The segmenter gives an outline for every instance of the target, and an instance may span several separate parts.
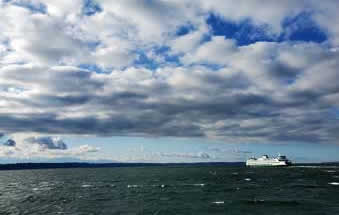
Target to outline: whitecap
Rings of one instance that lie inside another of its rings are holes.
[[[46,181],[43,181],[39,183],[42,185],[49,185],[50,183]]]
[[[333,170],[328,170],[325,172],[331,173],[335,173],[337,171]]]
[[[243,180],[247,181],[251,181],[253,179],[249,178],[246,178]]]
[[[163,184],[162,183],[161,188],[165,188],[165,185]]]
[[[87,184],[83,184],[81,187],[85,188],[92,187],[92,185]]]
[[[127,185],[127,188],[135,188],[140,187],[140,185]]]
[[[6,186],[13,187],[20,185],[18,184],[20,183],[12,182],[14,183],[10,183]]]
[[[328,183],[328,184],[336,186],[339,186],[339,182],[332,182]]]
[[[224,201],[214,201],[216,202],[211,202],[214,204],[224,204]]]
[[[47,186],[38,186],[40,187],[36,187],[31,190],[35,191],[46,191],[51,190],[51,188]]]
[[[198,183],[196,184],[183,184],[180,186],[197,186],[202,187],[206,185],[203,183]]]

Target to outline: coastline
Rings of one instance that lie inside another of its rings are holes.
[[[237,167],[241,166],[246,167],[246,162],[208,162],[186,163],[98,163],[76,162],[68,162],[66,163],[18,163],[4,164],[0,164],[0,171],[9,170],[22,170],[45,169],[49,169],[72,168],[102,168],[125,167],[169,167],[173,166],[174,167],[197,166],[226,166],[233,167],[231,166]],[[295,163],[291,166],[307,167],[318,166],[335,166],[339,165],[339,162],[324,162],[320,163]]]

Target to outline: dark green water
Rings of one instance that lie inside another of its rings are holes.
[[[195,214],[268,214],[273,215],[282,214],[286,215],[291,214],[329,214],[334,215],[339,214],[339,186],[335,182],[339,182],[339,167],[316,168],[291,167],[287,168],[257,168],[235,167],[198,167],[159,167],[76,169],[29,170],[17,171],[0,171],[0,214],[70,214],[74,215],[79,214]]]

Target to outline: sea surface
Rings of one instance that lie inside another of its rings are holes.
[[[283,215],[296,214],[301,215],[326,214],[335,215],[339,214],[339,167],[334,166],[322,167],[253,168],[241,167],[204,166],[175,166],[171,167],[134,167],[112,168],[23,170],[11,171],[0,171],[0,215],[13,214],[68,214],[72,215],[85,214],[191,214],[238,214]]]

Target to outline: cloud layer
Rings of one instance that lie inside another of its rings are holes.
[[[234,4],[229,1],[143,1],[126,0],[122,1],[87,1],[13,0],[0,2],[0,93],[0,130],[7,134],[26,133],[33,132],[43,134],[63,135],[68,134],[110,136],[159,136],[220,138],[230,142],[325,142],[336,143],[338,139],[339,87],[337,80],[339,76],[339,30],[337,26],[339,4],[336,0],[314,1],[285,1],[278,3],[264,0],[244,1]],[[68,150],[66,144],[59,140],[48,137],[27,139],[27,143],[35,144],[50,150]],[[301,27],[305,24],[325,35],[321,42],[314,36],[310,36],[310,29]],[[240,30],[251,29],[245,42]],[[225,32],[232,27],[235,36],[228,37]],[[209,22],[211,15],[216,20]]]

